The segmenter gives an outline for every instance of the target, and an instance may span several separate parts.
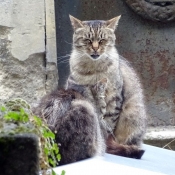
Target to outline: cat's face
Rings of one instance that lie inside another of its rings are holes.
[[[100,59],[103,56],[109,52],[112,47],[114,47],[115,43],[115,36],[114,32],[119,20],[120,16],[107,21],[93,20],[95,21],[81,21],[71,16],[70,15],[70,19],[74,30],[73,41],[74,50],[75,48],[79,53],[87,55],[90,58],[94,60]]]

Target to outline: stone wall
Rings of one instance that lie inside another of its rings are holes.
[[[45,94],[53,89],[57,86],[58,73],[57,72],[56,49],[55,34],[54,11],[54,1],[52,0],[7,0],[1,0],[0,5],[0,102],[8,99],[15,98],[19,97],[24,99],[33,104],[40,98]]]
[[[66,55],[69,55],[71,51],[72,33],[69,16],[70,14],[82,20],[104,19],[105,20],[110,19],[121,14],[121,17],[116,32],[116,46],[120,54],[128,60],[129,60],[132,65],[137,72],[143,85],[145,96],[145,103],[147,108],[149,119],[149,125],[156,126],[175,126],[175,53],[175,49],[174,45],[175,41],[175,24],[173,20],[175,19],[175,4],[173,0],[165,1],[161,0],[102,0],[98,1],[80,0],[57,0],[56,3],[57,38],[59,42],[57,46],[58,54],[58,66],[60,79],[59,80],[59,85],[64,83],[69,73],[69,67]]]

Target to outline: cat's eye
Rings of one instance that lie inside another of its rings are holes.
[[[105,41],[106,40],[102,39],[99,41],[99,44],[103,44]]]
[[[87,39],[84,41],[88,44],[91,44],[93,42],[91,40]]]

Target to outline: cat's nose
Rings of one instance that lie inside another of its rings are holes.
[[[96,41],[95,40],[92,44],[92,48],[96,53],[99,48],[99,43]]]

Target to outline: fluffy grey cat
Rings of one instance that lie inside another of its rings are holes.
[[[54,91],[50,94],[42,98],[39,104],[32,112],[37,115],[44,119],[47,123],[49,127],[56,135],[56,141],[59,145],[61,156],[61,161],[58,163],[61,165],[74,162],[98,155],[104,155],[106,148],[104,127],[102,123],[100,123],[100,119],[94,106],[94,105],[84,98],[82,94],[73,90],[69,90],[59,89]],[[91,86],[93,93],[94,98],[98,97],[104,93],[106,85],[106,81],[99,81],[93,86]]]

